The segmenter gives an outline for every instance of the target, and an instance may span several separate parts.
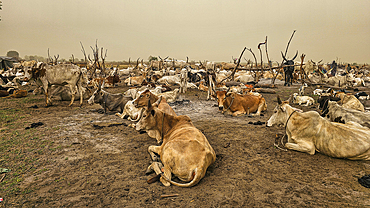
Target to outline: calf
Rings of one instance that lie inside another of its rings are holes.
[[[178,116],[166,114],[155,105],[157,104],[151,105],[149,100],[147,108],[143,113],[142,117],[136,125],[136,130],[154,130],[158,131],[163,139],[163,142],[161,146],[149,146],[148,151],[151,157],[154,162],[147,169],[158,169],[158,154],[164,167],[160,172],[161,176],[160,180],[164,186],[170,186],[170,184],[182,187],[190,187],[196,185],[205,176],[207,168],[215,161],[216,155],[204,134],[194,126],[189,117],[185,115]],[[182,181],[187,182],[188,183],[178,183],[171,180],[172,173]]]
[[[299,96],[298,93],[293,93],[293,97],[292,101],[295,105],[296,104],[300,105],[305,104],[307,105],[303,105],[306,106],[313,105],[315,101],[312,97],[306,96]]]
[[[370,160],[370,129],[353,122],[349,122],[346,124],[331,122],[323,118],[315,111],[311,111],[302,113],[297,111],[288,104],[284,103],[278,98],[278,104],[275,108],[274,113],[267,122],[267,126],[280,125],[285,125],[286,133],[288,141],[284,146],[288,149],[305,152],[311,155],[315,154],[316,150],[331,157],[340,158],[344,158],[352,160]]]

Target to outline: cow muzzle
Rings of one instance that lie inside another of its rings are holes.
[[[219,110],[222,111],[223,110],[223,106],[219,106]]]

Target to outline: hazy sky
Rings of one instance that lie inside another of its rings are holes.
[[[52,55],[58,54],[62,57],[68,59],[73,53],[75,57],[83,58],[79,41],[83,43],[87,53],[92,53],[90,48],[98,38],[98,46],[108,49],[107,60],[135,60],[140,57],[147,60],[150,55],[164,57],[168,56],[185,60],[187,55],[190,60],[230,61],[232,56],[238,57],[244,47],[251,48],[259,56],[257,45],[268,37],[268,47],[270,59],[277,61],[281,61],[280,51],[284,51],[293,30],[297,30],[289,48],[288,57],[293,57],[296,51],[306,54],[306,58],[318,61],[322,59],[327,63],[337,58],[344,62],[370,63],[370,0],[222,0],[198,0],[194,1],[182,0],[69,0],[3,0],[3,8],[0,12],[1,19],[0,24],[0,55],[6,55],[8,50],[17,50],[22,58],[26,55],[38,55],[46,57],[48,47]],[[247,50],[243,56],[247,59],[254,58]]]

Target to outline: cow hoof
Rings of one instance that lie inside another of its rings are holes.
[[[145,173],[147,175],[148,175],[154,172],[154,170],[149,166]]]

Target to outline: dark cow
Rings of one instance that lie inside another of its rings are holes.
[[[292,84],[294,68],[294,60],[297,56],[298,54],[298,50],[296,54],[291,60],[287,60],[285,56],[284,56],[282,52],[281,53],[284,60],[283,65],[289,65],[284,67],[285,81],[284,86],[288,85],[289,87]]]
[[[88,102],[91,105],[95,103],[100,104],[103,108],[106,114],[107,110],[122,113],[124,109],[124,107],[128,101],[132,100],[132,98],[130,97],[125,97],[122,93],[112,94],[103,90],[102,88],[104,87],[104,83],[103,81],[103,85],[98,85],[98,88],[89,99]]]

